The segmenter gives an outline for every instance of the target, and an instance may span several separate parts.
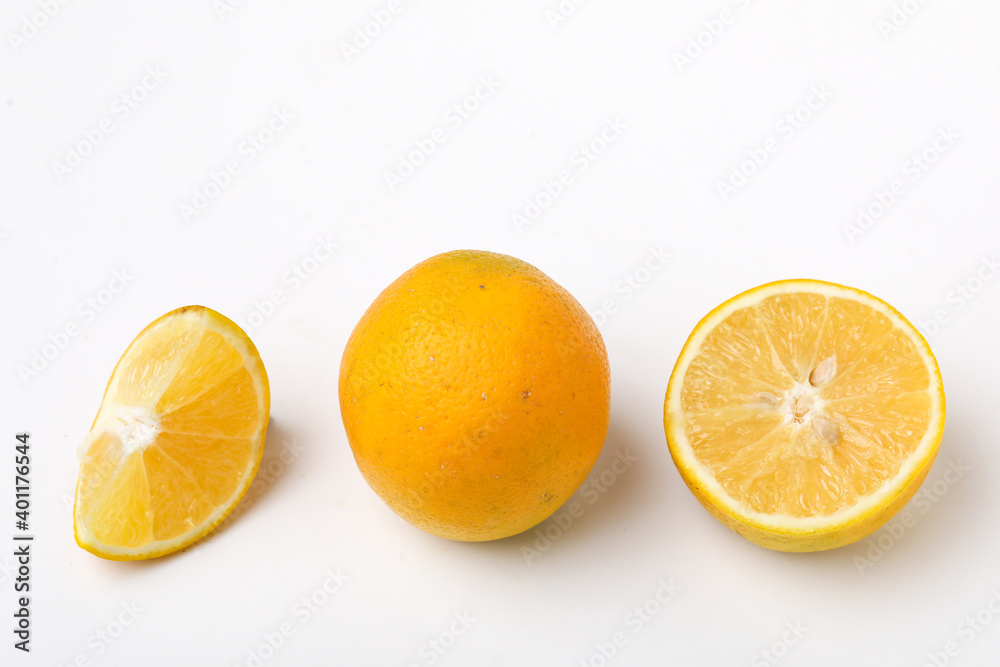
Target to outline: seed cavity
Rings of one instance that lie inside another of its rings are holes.
[[[842,436],[840,429],[834,422],[823,417],[816,416],[811,420],[813,433],[821,440],[831,445],[836,445],[841,442]]]
[[[812,371],[809,376],[809,383],[814,387],[819,388],[824,386],[830,382],[836,374],[837,370],[837,358],[835,354],[821,361]]]
[[[810,393],[802,393],[796,400],[793,409],[793,418],[796,423],[802,423],[812,407],[815,401],[814,395]]]

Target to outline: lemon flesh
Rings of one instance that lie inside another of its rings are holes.
[[[735,297],[707,315],[692,333],[673,371],[665,403],[665,426],[672,455],[686,483],[709,510],[737,532],[765,547],[791,551],[809,551],[841,546],[866,536],[883,524],[913,495],[932,464],[943,432],[945,401],[940,372],[928,345],[912,325],[888,304],[859,290],[820,281],[796,280],[768,284]]]
[[[74,513],[77,544],[101,557],[120,560],[148,558],[173,552],[199,539],[219,523],[245,493],[260,463],[269,410],[269,391],[266,373],[252,342],[233,322],[208,308],[193,306],[170,312],[147,327],[130,345],[113,372],[95,421],[79,452],[80,468]]]

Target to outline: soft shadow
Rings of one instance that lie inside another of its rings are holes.
[[[943,541],[956,551],[966,548],[962,539],[955,539],[955,515],[967,518],[983,509],[975,507],[973,495],[961,491],[969,472],[942,493],[937,492],[951,463],[960,460],[964,466],[974,467],[976,444],[959,439],[952,434],[976,432],[977,415],[953,412],[949,414],[937,459],[915,497],[879,530],[855,543],[827,551],[795,553],[768,550],[748,542],[705,513],[705,519],[732,541],[731,547],[740,559],[775,559],[790,570],[839,572],[842,581],[866,581],[872,571],[892,571],[894,561],[911,562],[919,559],[932,545],[938,550]],[[551,546],[547,552],[580,547],[582,543],[617,534],[646,483],[651,483],[650,476],[662,474],[662,465],[645,465],[653,456],[653,448],[661,443],[640,442],[621,421],[613,419],[601,456],[579,490],[545,521],[518,535],[489,542],[464,543],[468,548],[522,560],[525,551],[537,548],[540,534],[550,538]],[[606,478],[620,452],[630,452],[638,459],[596,498],[592,495],[602,486],[601,475]],[[583,512],[567,529],[557,523],[575,501],[583,507]],[[891,544],[867,570],[859,571],[859,559],[870,559],[869,549],[888,544],[891,537]],[[907,511],[915,517],[901,535],[896,523]],[[668,486],[673,480],[658,480],[661,486]],[[981,520],[989,521],[992,517],[985,513]],[[541,553],[542,561],[551,554]]]
[[[952,484],[942,487],[955,473],[947,474],[951,464],[961,461],[962,466],[975,468],[975,444],[955,437],[955,433],[976,433],[975,425],[982,422],[981,416],[954,412],[947,417],[945,430],[937,457],[925,480],[914,496],[900,511],[878,530],[855,543],[831,550],[805,553],[766,552],[769,557],[780,559],[790,568],[830,567],[856,575],[860,579],[876,572],[890,571],[895,563],[920,561],[929,550],[939,553],[943,547],[959,552],[967,548],[962,539],[955,539],[956,515],[966,519],[979,511],[972,496],[961,492],[961,488],[970,473],[966,472]],[[987,514],[984,519],[991,522],[992,517]],[[912,517],[904,523],[907,513]]]
[[[233,510],[230,516],[235,520],[240,519],[251,511],[277,488],[284,484],[300,459],[302,454],[293,433],[281,422],[270,418],[261,462],[254,480],[244,496]],[[227,516],[226,524],[232,523]]]
[[[878,569],[895,559],[926,552],[931,542],[936,553],[945,547],[953,549],[967,548],[961,539],[954,539],[953,530],[969,527],[964,523],[984,509],[975,502],[974,495],[962,492],[962,488],[975,470],[977,461],[975,444],[952,435],[959,433],[975,433],[982,421],[982,416],[953,411],[946,419],[945,430],[936,460],[920,488],[895,517],[873,534],[836,552],[841,552],[853,562],[855,558],[869,558],[869,549],[879,558],[870,569]],[[907,511],[912,517],[911,526],[903,522]],[[983,517],[987,523],[994,519],[987,511]],[[969,472],[962,468],[973,468]]]
[[[234,523],[246,520],[247,516],[252,514],[257,506],[265,502],[274,490],[284,484],[297,464],[302,454],[292,432],[281,422],[271,417],[269,423],[260,465],[253,481],[243,497],[219,525],[198,541],[179,551],[152,559],[128,562],[135,568],[151,567],[206,547],[216,538],[226,532]]]
[[[553,544],[585,541],[591,536],[611,533],[621,522],[638,495],[638,491],[648,473],[649,443],[642,447],[621,421],[613,415],[600,457],[578,490],[549,517],[538,525],[517,535],[495,541],[467,543],[471,548],[499,552],[515,552],[522,558],[523,547],[534,548],[541,535],[549,535]],[[575,518],[569,512],[577,504],[581,510]],[[572,523],[566,523],[572,517]]]

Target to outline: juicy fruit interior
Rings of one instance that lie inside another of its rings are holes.
[[[180,317],[146,332],[129,350],[118,365],[93,428],[81,450],[81,465],[76,507],[86,512],[76,518],[99,542],[127,548],[176,537],[197,527],[234,496],[251,460],[258,423],[258,399],[253,377],[244,365],[242,355],[219,333],[201,328],[195,318]]]
[[[684,431],[697,460],[718,481],[729,496],[756,512],[796,517],[825,516],[852,505],[878,489],[897,473],[902,462],[918,447],[932,417],[929,373],[912,341],[884,313],[856,300],[802,292],[769,296],[753,306],[734,311],[706,336],[688,369],[680,399],[685,418]]]

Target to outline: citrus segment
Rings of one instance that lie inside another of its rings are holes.
[[[175,551],[205,535],[224,518],[246,491],[260,462],[269,412],[269,391],[266,373],[255,347],[240,328],[223,316],[207,308],[193,306],[173,311],[151,324],[129,346],[112,375],[91,431],[80,449],[81,465],[74,510],[75,532],[80,546],[102,557],[113,559],[146,559]]]

